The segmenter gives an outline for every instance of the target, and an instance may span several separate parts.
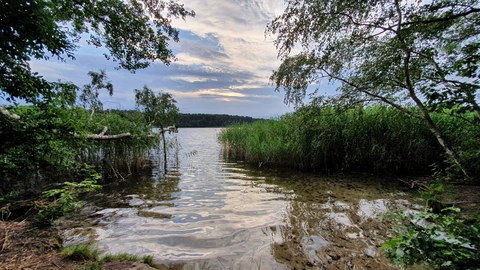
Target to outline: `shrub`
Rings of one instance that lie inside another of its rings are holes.
[[[395,230],[395,236],[383,244],[382,247],[386,252],[386,256],[395,263],[403,267],[410,266],[417,264],[425,264],[436,269],[477,269],[480,264],[480,226],[478,222],[474,223],[468,223],[445,212],[458,212],[459,208],[445,208],[441,214],[435,214],[429,209],[413,215],[405,216],[401,214],[397,216],[397,220],[402,224]]]
[[[83,202],[79,199],[80,194],[92,192],[101,188],[101,186],[97,185],[97,181],[100,177],[100,175],[95,173],[91,175],[91,177],[79,183],[73,182],[64,182],[62,188],[48,190],[43,192],[43,199],[37,202],[37,206],[39,206],[40,210],[36,217],[37,223],[48,225],[55,219],[73,211],[83,205]]]

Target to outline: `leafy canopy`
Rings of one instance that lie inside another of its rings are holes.
[[[86,36],[89,45],[107,48],[106,58],[118,62],[119,66],[132,72],[147,67],[154,61],[158,60],[166,64],[170,63],[174,57],[168,46],[169,41],[178,41],[178,31],[170,25],[173,18],[185,18],[194,14],[175,1],[150,0],[5,0],[1,2],[0,27],[0,95],[8,101],[25,100],[32,103],[41,103],[57,101],[62,104],[75,102],[75,88],[72,84],[46,81],[40,74],[31,71],[29,61],[33,59],[47,59],[54,57],[62,60],[74,59],[78,41]]]
[[[323,0],[288,0],[285,12],[274,20],[267,28],[268,32],[277,35],[276,44],[283,62],[271,77],[278,89],[285,89],[285,101],[300,104],[307,93],[309,86],[324,78],[340,81],[341,100],[352,102],[379,101],[401,109],[409,102],[429,110],[452,109],[458,112],[473,111],[480,117],[476,95],[479,89],[480,70],[479,66],[480,56],[480,3],[475,0],[404,1],[400,0],[345,1]],[[425,115],[414,115],[423,119]]]

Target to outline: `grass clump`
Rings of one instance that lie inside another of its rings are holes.
[[[78,245],[74,245],[66,247],[62,249],[62,254],[63,254],[68,258],[74,260],[87,260],[98,261],[100,252],[95,248],[88,244],[76,244]]]
[[[139,256],[127,253],[121,253],[117,254],[109,254],[105,255],[102,259],[102,262],[123,261],[140,262],[148,265],[155,268],[156,266],[153,261],[153,256],[149,255],[143,256]]]
[[[77,244],[62,249],[62,254],[68,258],[73,260],[77,260],[90,261],[91,263],[81,269],[88,270],[92,270],[101,269],[104,263],[119,261],[140,262],[155,268],[159,267],[153,262],[153,256],[149,255],[143,256],[139,256],[127,253],[111,254],[107,254],[103,256],[100,256],[100,251],[91,245],[89,244]]]

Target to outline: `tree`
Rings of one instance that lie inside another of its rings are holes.
[[[168,41],[178,41],[178,32],[171,24],[172,18],[184,18],[194,16],[194,12],[186,10],[184,6],[174,1],[151,0],[2,0],[0,18],[0,95],[9,102],[19,99],[36,104],[56,101],[72,104],[75,100],[72,84],[46,81],[40,74],[31,71],[29,61],[33,59],[46,59],[54,57],[64,60],[74,58],[78,40],[88,35],[87,42],[96,47],[105,47],[108,52],[105,57],[119,63],[119,67],[132,71],[148,67],[152,62],[158,60],[166,64],[170,63],[173,58],[172,52],[168,47]]]
[[[276,43],[282,63],[270,78],[276,85],[277,90],[284,88],[286,102],[299,104],[306,95],[309,86],[324,78],[340,82],[340,94],[334,101],[367,102],[379,102],[388,104],[409,115],[423,120],[434,135],[447,154],[458,166],[462,167],[453,150],[430,116],[431,111],[447,108],[457,112],[472,111],[476,113],[476,119],[480,120],[480,112],[477,95],[479,90],[480,68],[480,3],[475,0],[404,1],[400,0],[346,1],[322,0],[289,0],[285,12],[273,20],[266,30],[277,35]],[[408,110],[409,105],[414,105],[418,110]]]
[[[175,124],[175,121],[178,116],[179,108],[175,105],[176,101],[173,98],[171,94],[159,92],[156,96],[152,89],[149,89],[146,85],[142,90],[136,89],[134,90],[137,107],[141,109],[144,113],[146,121],[155,127],[162,128],[167,125],[171,125]]]
[[[103,103],[99,99],[99,90],[106,89],[111,97],[113,93],[113,86],[111,82],[107,81],[107,76],[105,71],[101,70],[99,73],[90,71],[88,74],[91,78],[91,83],[84,85],[80,96],[80,100],[85,108],[90,108],[91,112],[90,118],[92,119],[94,112],[103,110]]]
[[[167,155],[165,133],[168,129],[164,127],[169,124],[174,124],[177,117],[179,109],[175,104],[176,102],[170,94],[159,92],[156,96],[153,91],[146,86],[141,90],[135,88],[135,96],[137,107],[141,109],[144,113],[144,117],[149,124],[155,127],[159,128],[163,142],[164,164],[164,170],[167,171]]]
[[[151,127],[131,119],[108,113],[92,115],[102,107],[98,92],[105,89],[111,94],[113,89],[104,72],[90,72],[91,82],[82,88],[70,83],[49,81],[30,69],[30,60],[55,58],[65,61],[73,61],[80,40],[84,39],[92,46],[105,48],[105,57],[118,63],[118,67],[132,72],[149,66],[154,60],[168,64],[175,59],[168,43],[178,41],[179,32],[170,24],[173,18],[184,18],[195,15],[174,0],[0,0],[0,98],[15,106],[20,102],[26,102],[27,106],[2,107],[5,102],[0,102],[0,194],[17,187],[39,187],[42,183],[70,177],[76,180],[81,173],[83,166],[98,165],[98,158],[122,159],[127,164],[140,152],[149,150],[158,140],[149,137]],[[76,107],[80,101],[91,113]]]

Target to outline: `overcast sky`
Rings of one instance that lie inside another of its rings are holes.
[[[167,67],[162,62],[155,63],[149,68],[132,74],[126,71],[115,69],[115,63],[106,60],[102,55],[103,51],[85,46],[80,47],[76,55],[76,60],[63,63],[52,61],[32,61],[32,69],[52,80],[62,79],[82,85],[88,82],[87,71],[105,69],[114,86],[114,96],[102,95],[105,108],[134,109],[134,98],[133,89],[141,89],[145,84],[155,91],[162,91],[171,93],[177,101],[181,112],[188,113],[220,113],[269,118],[281,115],[293,109],[283,103],[284,93],[275,92],[268,79],[272,71],[278,67],[277,52],[273,44],[273,38],[265,35],[266,25],[277,15],[283,12],[283,0],[189,0],[184,2],[186,7],[195,11],[196,16],[185,21],[179,20],[173,23],[180,31],[180,42],[170,44],[178,60]]]

